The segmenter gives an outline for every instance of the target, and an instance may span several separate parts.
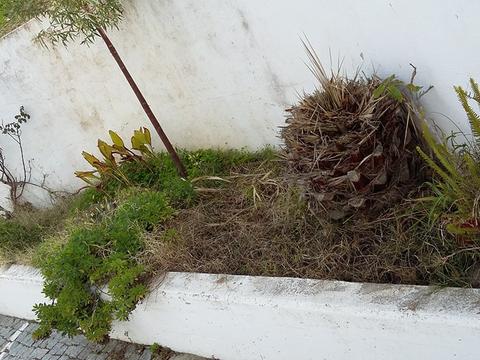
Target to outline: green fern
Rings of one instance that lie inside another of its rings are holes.
[[[475,112],[470,104],[471,99],[480,105],[480,90],[478,84],[471,78],[470,83],[472,90],[472,96],[459,86],[454,88],[459,100],[467,115],[474,138],[474,144],[453,148],[449,147],[446,138],[441,142],[437,142],[426,124],[423,125],[423,134],[425,141],[431,152],[432,157],[418,147],[419,154],[438,177],[431,185],[433,196],[422,199],[430,204],[430,213],[436,222],[441,218],[446,221],[446,230],[457,236],[467,237],[471,240],[477,240],[480,234],[480,219],[477,214],[478,200],[480,193],[480,164],[477,151],[480,144],[480,115]]]
[[[469,102],[470,98],[469,94],[460,86],[455,86],[454,88],[457,95],[461,104],[465,111],[470,124],[471,129],[477,143],[480,144],[480,116],[472,108]],[[474,79],[470,79],[470,83],[474,94],[472,98],[474,100],[478,103],[480,103],[480,90],[478,85]]]
[[[457,168],[457,162],[455,156],[450,151],[446,143],[437,143],[433,135],[430,131],[427,124],[422,125],[423,136],[427,144],[440,163],[439,165],[419,147],[417,149],[423,159],[438,175],[456,191],[459,191],[458,182],[458,178],[461,176]]]

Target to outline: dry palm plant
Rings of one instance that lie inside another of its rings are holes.
[[[375,75],[368,77],[358,72],[352,79],[337,72],[328,76],[317,55],[310,45],[304,43],[311,63],[309,67],[321,86],[311,94],[305,94],[299,103],[288,110],[287,124],[282,130],[282,137],[285,143],[284,153],[293,177],[303,187],[308,198],[315,208],[326,210],[332,219],[342,219],[363,209],[373,216],[402,199],[423,181],[423,164],[416,151],[416,146],[422,142],[417,127],[422,114],[418,101],[421,88],[414,85],[415,67],[410,84],[405,84],[393,76],[383,81]]]

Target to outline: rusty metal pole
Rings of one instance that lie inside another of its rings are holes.
[[[169,153],[175,165],[180,176],[184,178],[188,176],[186,169],[173,146],[161,126],[136,83],[123,62],[115,47],[110,40],[103,28],[97,28],[98,32],[107,46],[111,54],[117,63],[132,89],[146,114],[162,141],[166,149]]]

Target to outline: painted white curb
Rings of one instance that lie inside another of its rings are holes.
[[[466,289],[439,289],[415,286],[382,285],[294,279],[175,273],[169,273],[164,280],[134,312],[129,322],[116,322],[111,336],[118,339],[146,344],[158,343],[178,351],[226,360],[246,360],[369,359],[393,360],[434,359],[467,359],[478,360],[480,356],[480,290]],[[41,277],[35,270],[17,266],[0,270],[0,313],[30,319],[34,317],[30,309],[33,304],[44,300],[41,294]]]
[[[43,286],[43,280],[39,270],[24,266],[15,265],[8,267],[0,267],[0,314],[16,317],[29,320],[36,320],[32,308],[34,304],[39,303],[48,302],[42,292]]]

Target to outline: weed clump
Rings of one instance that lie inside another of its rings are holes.
[[[24,249],[33,243],[39,241],[39,229],[35,226],[28,227],[18,222],[4,219],[0,219],[0,251],[6,251],[14,247],[20,250]]]
[[[72,209],[72,199],[62,199],[57,201],[54,207],[43,209],[35,209],[28,205],[16,206],[14,212],[6,219],[0,218],[0,265],[11,263],[30,263],[33,249],[46,238],[58,232],[63,228],[65,220]]]
[[[427,163],[434,171],[436,176],[431,184],[433,195],[426,200],[431,204],[432,215],[437,219],[443,216],[448,231],[459,236],[475,238],[480,235],[480,207],[479,203],[480,193],[480,115],[475,112],[469,103],[470,98],[480,106],[480,90],[477,83],[471,78],[470,82],[474,96],[470,96],[462,87],[454,87],[469,120],[473,138],[462,144],[458,142],[458,134],[454,134],[447,139],[442,133],[441,143],[437,141],[425,123],[423,127],[423,134],[429,147],[431,156],[419,148],[418,150]]]

